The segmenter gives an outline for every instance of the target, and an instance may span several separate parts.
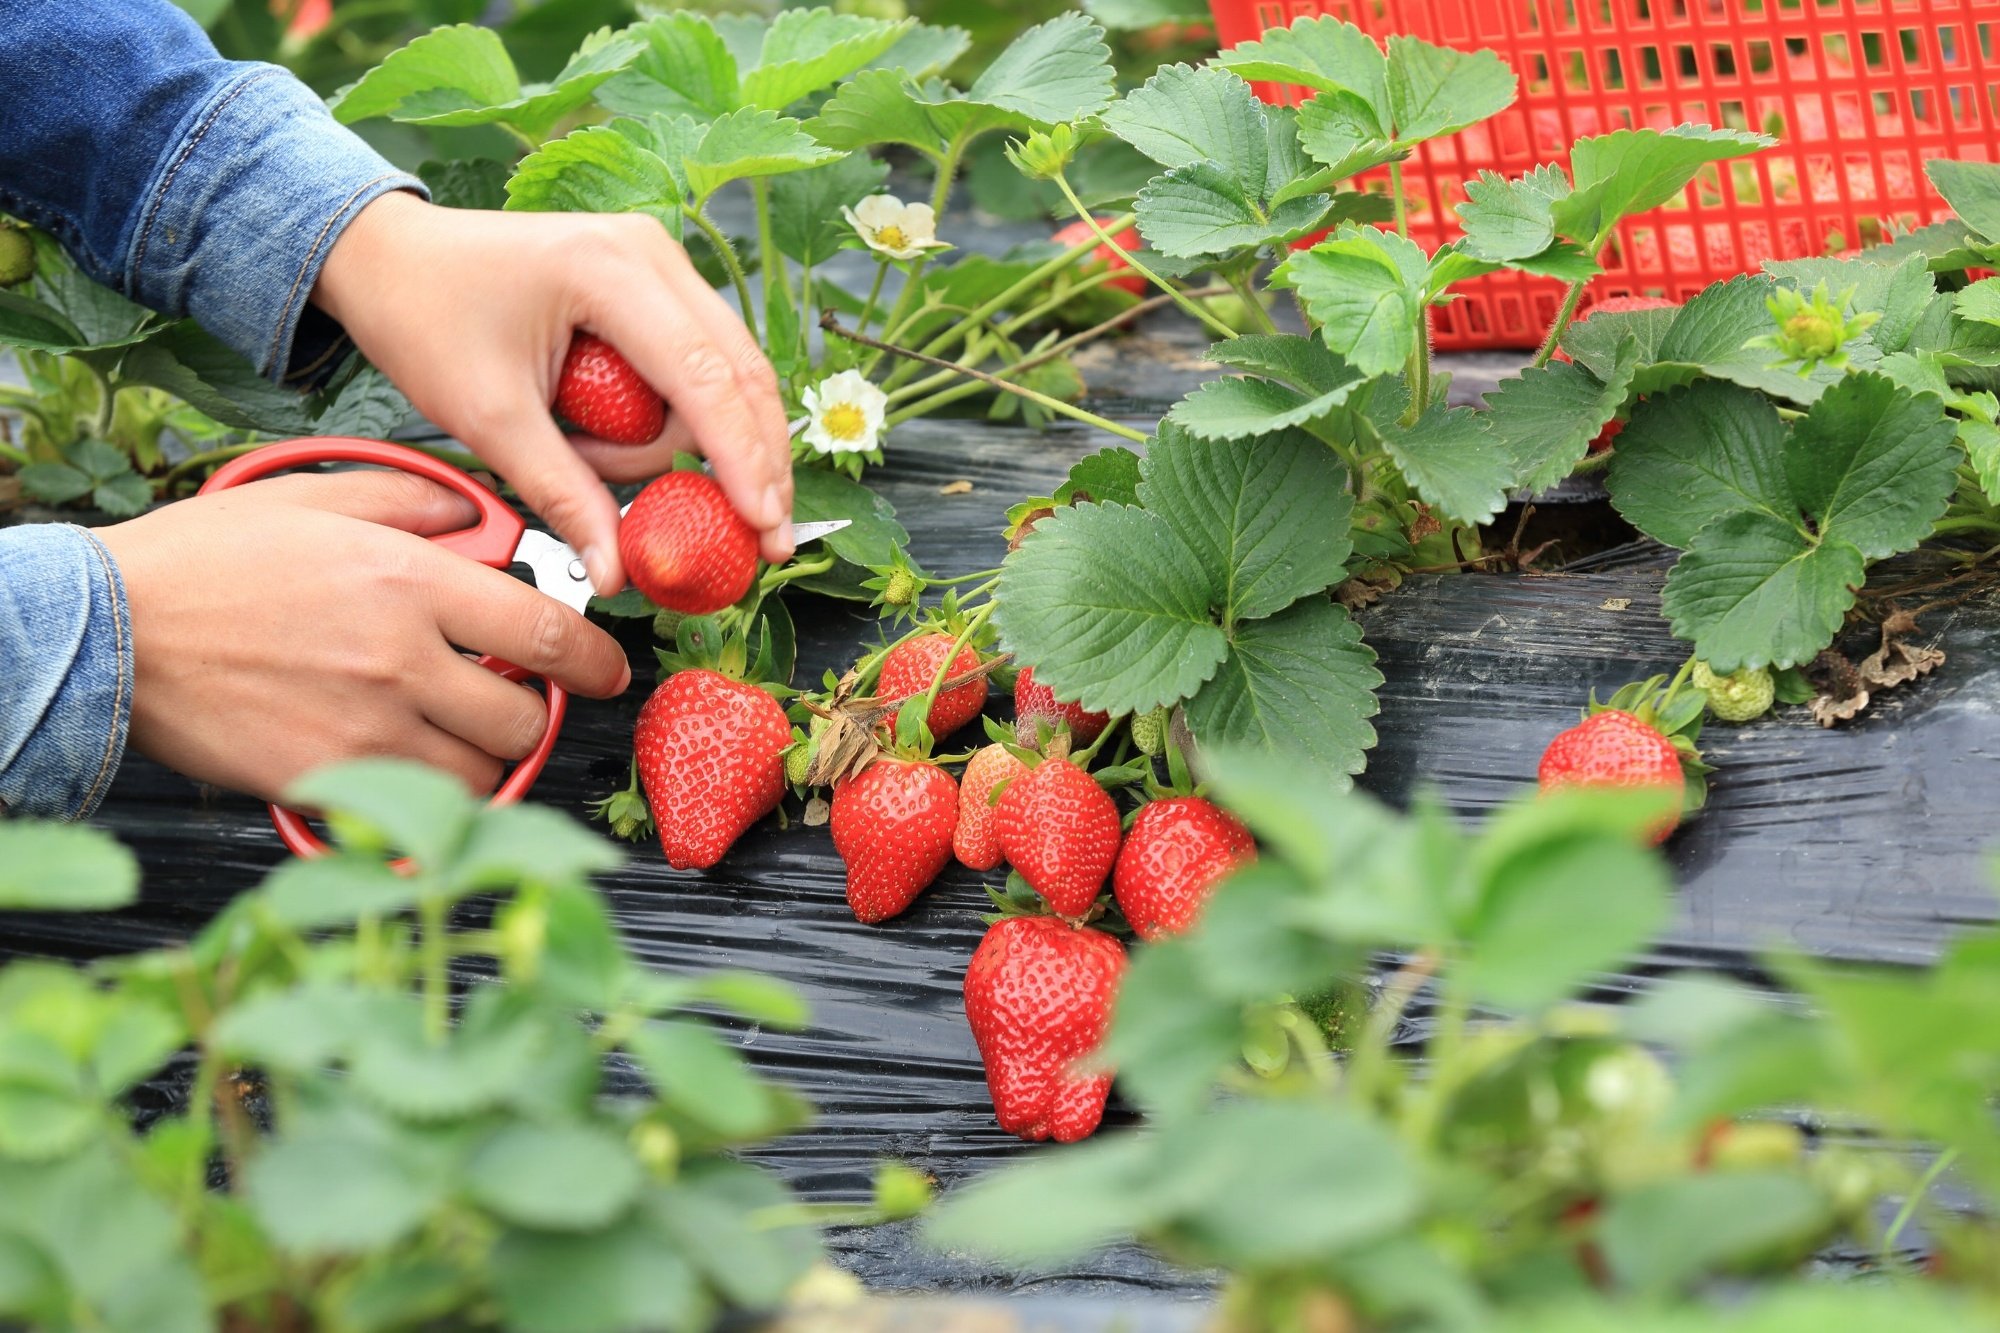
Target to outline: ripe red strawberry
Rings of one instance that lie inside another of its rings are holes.
[[[635,732],[635,749],[640,775],[668,863],[675,869],[703,869],[713,866],[743,832],[778,806],[785,787],[782,751],[791,743],[791,728],[781,705],[766,691],[703,668],[675,672],[655,690],[641,710]]]
[[[916,636],[894,647],[885,655],[876,689],[877,695],[885,699],[920,695],[928,690],[941,664],[957,639],[953,634],[938,632]],[[960,729],[978,715],[986,702],[988,691],[987,677],[981,677],[939,694],[925,720],[935,738],[940,739]],[[968,645],[959,650],[944,674],[947,680],[977,669],[981,663],[978,652]],[[885,721],[893,736],[900,713],[897,709]]]
[[[1112,236],[1113,245],[1099,244],[1092,253],[1092,263],[1102,263],[1111,271],[1129,270],[1131,265],[1125,254],[1143,248],[1141,239],[1136,227],[1130,227]],[[1091,239],[1095,233],[1088,223],[1080,219],[1058,230],[1051,238],[1052,242],[1067,249]],[[1105,286],[1125,291],[1136,296],[1144,295],[1147,289],[1146,280],[1134,274],[1106,280]],[[1098,223],[1101,228],[1116,219],[1100,217]]]
[[[1029,771],[1026,765],[1002,745],[990,743],[975,753],[964,770],[959,783],[959,807],[957,825],[952,841],[953,850],[961,863],[974,870],[985,871],[994,869],[1002,860],[997,824],[997,813],[991,801],[992,787],[1003,781],[1017,779]]]
[[[982,1057],[999,1127],[1025,1139],[1073,1142],[1090,1135],[1099,1125],[1112,1080],[1109,1074],[1087,1076],[1072,1071],[1075,1063],[1095,1050],[1104,1037],[1125,963],[1124,949],[1112,936],[1043,916],[1004,917],[989,929],[970,962],[963,986],[966,1014]]]
[[[831,805],[830,828],[835,847],[847,866],[847,899],[858,921],[872,925],[901,913],[934,880],[951,856],[958,811],[958,789],[951,775],[934,763],[883,757],[835,787]]]
[[[1203,798],[1190,796],[1154,801],[1143,808],[1127,834],[1114,871],[1114,891],[1120,909],[1137,934],[1148,941],[1184,931],[1193,924],[1214,885],[1232,869],[1255,856],[1255,844],[1248,830],[1233,816]]]
[[[642,490],[622,520],[619,532],[620,557],[632,582],[657,605],[688,615],[709,615],[733,605],[747,593],[756,576],[757,535],[732,508],[717,482],[702,472],[672,472],[655,479]]]
[[[616,444],[636,445],[651,444],[664,430],[665,404],[661,397],[610,344],[581,330],[574,335],[559,378],[555,404],[557,413],[591,436]]]
[[[1037,743],[1040,727],[1045,726],[1053,732],[1059,724],[1067,724],[1072,740],[1078,748],[1094,742],[1110,724],[1109,714],[1088,711],[1077,702],[1058,702],[1052,689],[1034,681],[1033,668],[1024,668],[1019,674],[1015,687],[1017,737],[1024,746]]]
[[[1680,757],[1671,741],[1662,732],[1630,713],[1609,708],[1560,733],[1549,743],[1539,763],[1538,778],[1544,790],[1569,786],[1670,787],[1679,795],[1685,791],[1685,778]],[[1678,824],[1678,815],[1666,816],[1650,836],[1653,843],[1663,842]]]
[[[995,809],[1000,845],[1005,858],[1060,916],[1078,918],[1090,910],[1118,856],[1122,824],[1116,803],[1085,771],[1065,759],[1048,759],[1009,785]]]

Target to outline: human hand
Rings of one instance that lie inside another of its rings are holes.
[[[383,471],[279,477],[196,498],[99,531],[124,580],[131,614],[135,664],[130,736],[132,748],[199,780],[275,800],[296,778],[327,763],[364,756],[409,757],[454,775],[478,795],[495,789],[506,761],[527,756],[547,727],[542,696],[471,662],[453,646],[500,657],[588,697],[611,697],[629,684],[630,668],[618,643],[583,617],[529,585],[423,540],[475,522],[472,505],[439,485],[404,473]]]
[[[597,591],[609,596],[626,583],[617,550],[617,505],[600,480],[639,481],[667,471],[677,450],[704,454],[733,506],[759,534],[762,557],[776,564],[792,554],[790,441],[774,370],[743,324],[654,219],[636,215],[517,214],[435,207],[405,192],[376,199],[349,224],[327,258],[312,297],[432,422],[461,440],[514,486],[527,504],[581,554]],[[662,436],[650,445],[622,446],[581,437],[566,441],[548,412],[573,333],[581,327],[609,341],[669,403]]]

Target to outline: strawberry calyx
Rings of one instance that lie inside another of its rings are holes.
[[[592,817],[606,822],[617,837],[629,841],[639,841],[650,837],[654,831],[654,820],[642,786],[635,753],[631,763],[628,785],[593,803],[589,807]]]
[[[1129,935],[1132,930],[1117,911],[1114,899],[1108,891],[1100,895],[1081,917],[1061,917],[1018,871],[1011,869],[1003,888],[985,887],[985,891],[995,910],[980,917],[982,924],[990,926],[1010,917],[1053,917],[1079,928],[1087,926],[1116,935]]]
[[[764,690],[782,701],[798,696],[797,689],[779,682],[790,675],[791,633],[788,616],[781,625],[768,613],[746,621],[725,614],[721,616],[684,616],[675,627],[675,648],[654,650],[662,680],[682,670],[703,669]]]
[[[1706,762],[1697,745],[1707,705],[1707,694],[1688,685],[1696,661],[1691,657],[1671,679],[1663,674],[1623,686],[1607,700],[1598,702],[1594,690],[1582,715],[1584,719],[1606,712],[1624,712],[1658,731],[1671,744],[1681,764],[1685,784],[1684,815],[1700,809],[1707,799],[1707,777],[1715,768]]]

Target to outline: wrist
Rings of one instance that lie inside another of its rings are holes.
[[[333,244],[311,294],[310,303],[351,331],[354,317],[373,303],[374,295],[395,268],[395,256],[405,249],[412,231],[421,226],[435,207],[411,191],[397,190],[381,195],[356,214]]]

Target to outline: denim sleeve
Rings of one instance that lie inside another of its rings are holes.
[[[419,180],[397,170],[333,118],[314,94],[279,66],[223,60],[200,28],[169,0],[4,0],[0,13],[0,208],[49,231],[91,276],[163,314],[191,316],[273,379],[309,382],[346,346],[341,329],[307,302],[328,252],[347,223],[375,197],[398,189],[424,192]]]
[[[131,626],[123,584],[112,557],[95,536],[79,526],[32,524],[0,529],[0,808],[13,813],[67,819],[83,819],[96,811],[123,757],[134,675]]]

